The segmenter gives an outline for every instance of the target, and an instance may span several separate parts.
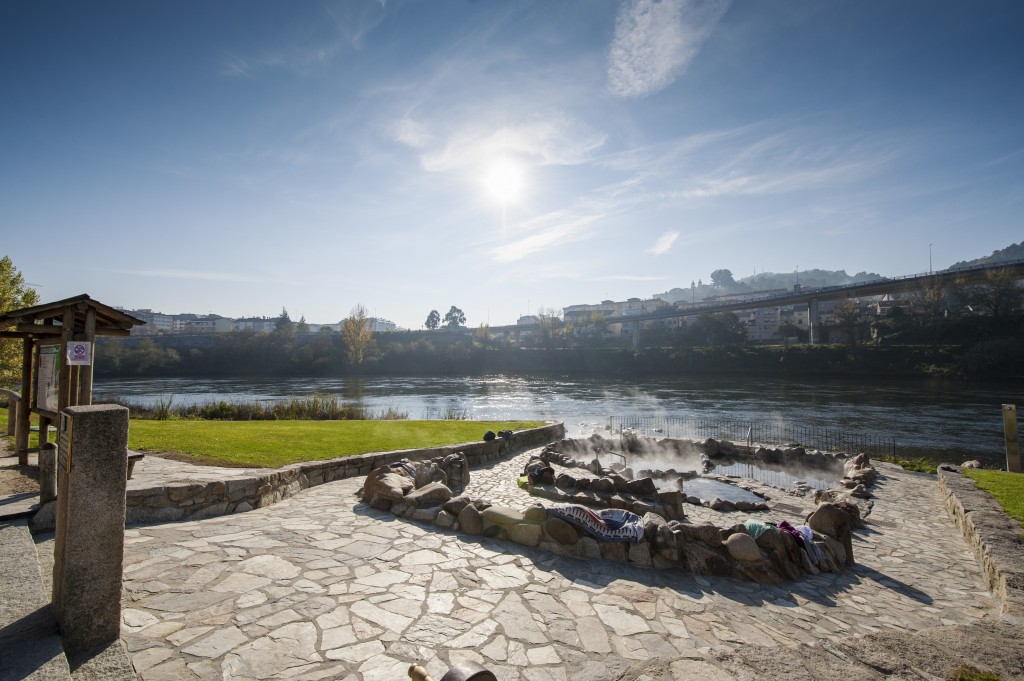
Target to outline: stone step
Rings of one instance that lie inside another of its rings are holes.
[[[50,608],[50,600],[43,587],[36,548],[25,518],[0,522],[0,678],[39,681],[68,680],[72,678],[68,661],[63,651],[57,625]]]

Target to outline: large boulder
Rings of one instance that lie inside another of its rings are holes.
[[[808,517],[806,523],[811,529],[834,538],[842,545],[845,551],[845,565],[854,565],[852,541],[852,531],[856,525],[856,519],[842,507],[836,504],[828,503],[823,503]]]
[[[415,486],[413,480],[408,476],[389,471],[377,476],[372,489],[370,501],[378,498],[393,501],[402,501],[407,493],[413,490]]]
[[[460,530],[470,535],[476,536],[482,534],[483,530],[483,524],[482,515],[472,503],[468,504],[459,512],[457,517]]]
[[[441,505],[448,501],[452,498],[452,491],[444,484],[440,482],[432,482],[420,488],[410,492],[404,498],[405,503],[418,507],[425,507]]]
[[[762,560],[762,556],[759,548],[754,539],[745,533],[734,533],[728,537],[725,543],[726,548],[733,559],[742,562],[753,562]]]

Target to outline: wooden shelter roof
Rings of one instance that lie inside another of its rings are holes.
[[[0,337],[16,338],[60,336],[64,330],[61,324],[67,310],[71,309],[74,314],[73,328],[79,329],[83,328],[88,310],[92,309],[95,313],[95,335],[127,335],[132,327],[146,323],[142,320],[92,299],[86,293],[74,297],[18,310],[13,310],[0,314]]]

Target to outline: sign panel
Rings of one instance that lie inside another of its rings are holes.
[[[38,364],[36,394],[36,407],[42,409],[53,412],[57,412],[59,407],[59,381],[60,359],[60,344],[55,344],[39,345],[38,356]]]
[[[67,360],[69,366],[87,366],[92,364],[91,358],[92,352],[92,343],[84,341],[73,341],[68,343],[67,348]]]

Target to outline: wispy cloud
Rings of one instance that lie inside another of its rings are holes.
[[[258,276],[235,273],[166,269],[122,270],[110,269],[105,271],[116,274],[154,278],[227,282],[261,282],[266,280]]]
[[[221,74],[230,77],[253,78],[262,70],[282,70],[298,75],[305,75],[333,61],[335,57],[344,51],[362,49],[365,37],[382,23],[387,17],[386,0],[375,2],[345,2],[321,5],[327,19],[304,28],[306,35],[284,47],[268,49],[258,54],[246,55],[225,51],[221,66]],[[322,32],[326,26],[328,35],[315,35],[317,31]]]
[[[492,249],[490,253],[492,259],[498,262],[514,262],[536,253],[553,249],[570,243],[590,239],[594,234],[586,229],[603,215],[569,215],[560,213],[544,216],[531,222],[524,227],[531,231],[530,235]]]
[[[607,78],[609,91],[616,96],[630,98],[641,98],[664,89],[684,72],[714,28],[731,4],[731,0],[632,0],[623,6],[616,20],[615,32],[609,52]]]
[[[635,281],[639,282],[656,281],[667,281],[672,277],[651,275],[606,275],[608,276],[589,277],[587,281]]]
[[[680,235],[678,231],[672,231],[663,233],[652,248],[648,249],[649,252],[659,256],[669,252]]]

